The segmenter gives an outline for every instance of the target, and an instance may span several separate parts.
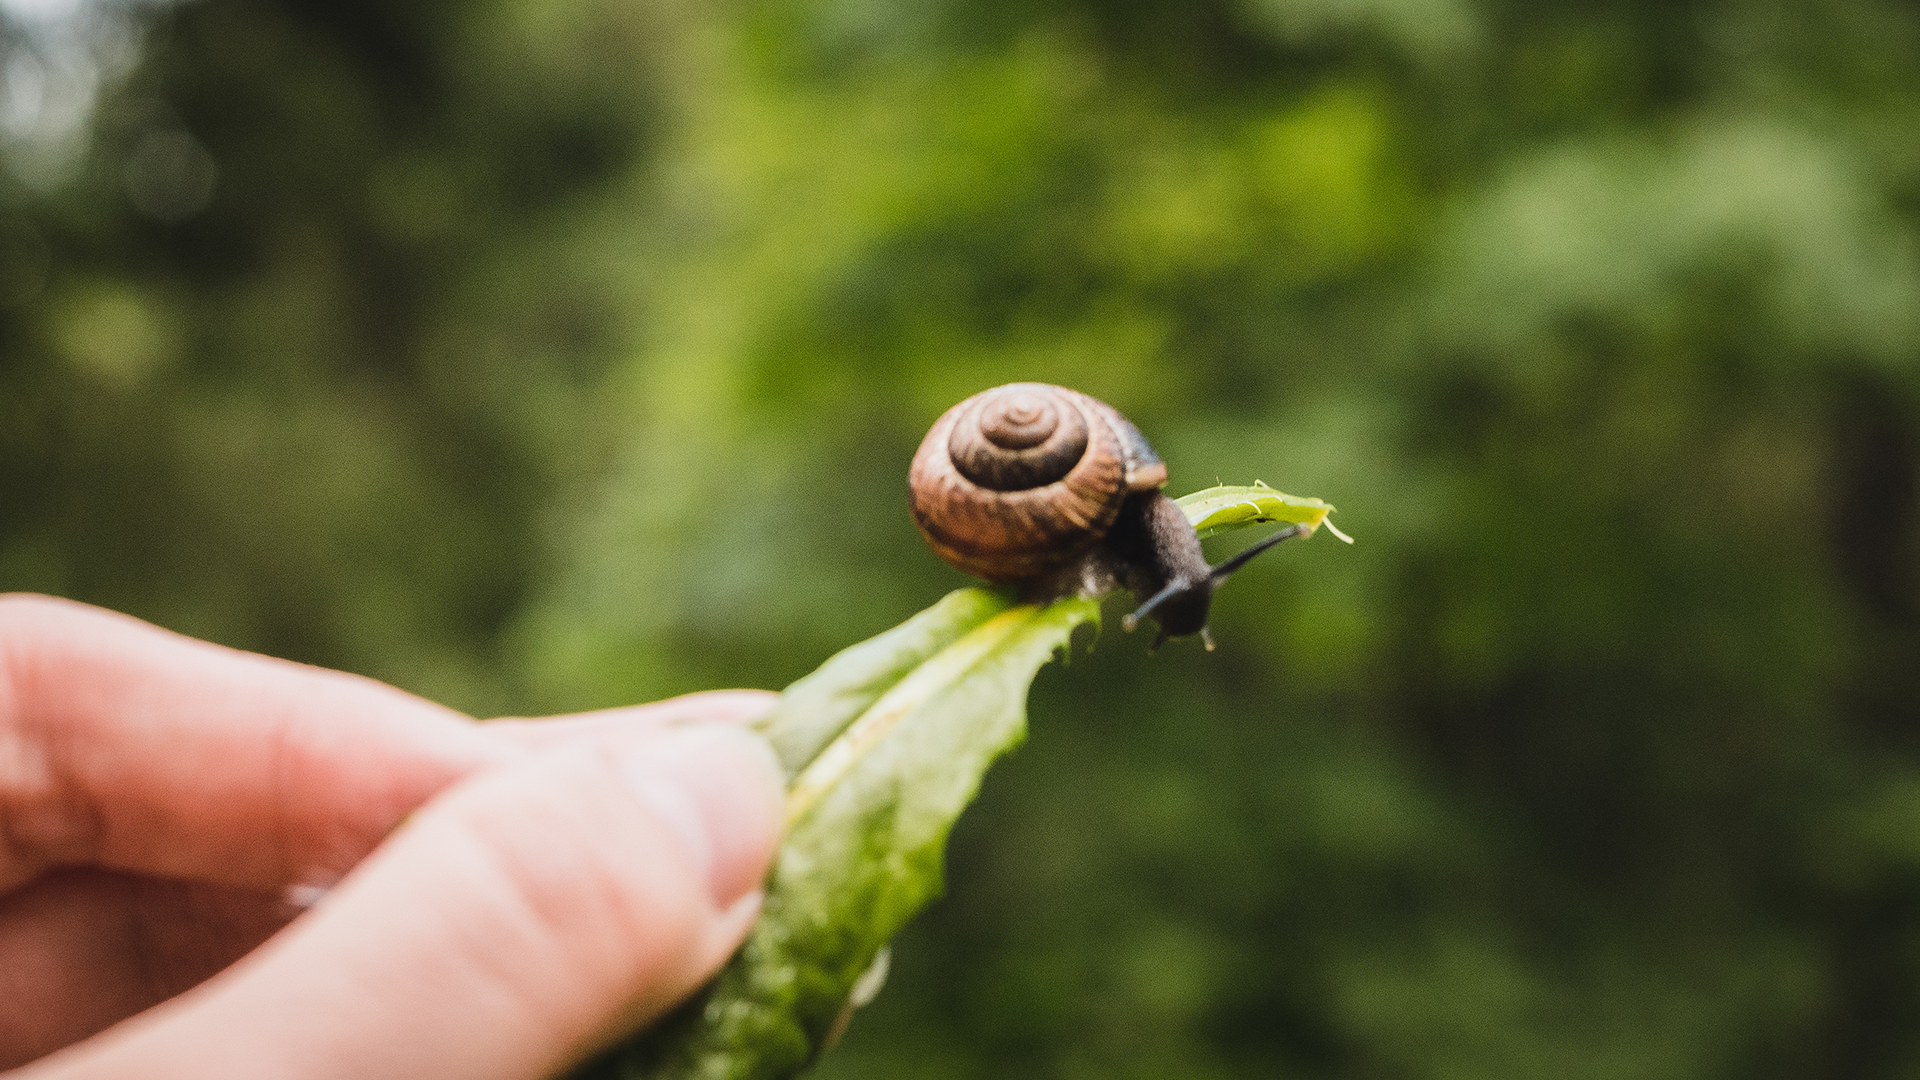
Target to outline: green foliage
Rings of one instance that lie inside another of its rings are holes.
[[[645,1036],[593,1063],[576,1077],[692,1078],[762,1080],[791,1076],[810,1063],[843,1030],[855,985],[889,941],[942,888],[943,852],[949,830],[975,794],[990,763],[1025,737],[1027,688],[1039,666],[1065,648],[1074,627],[1099,615],[1095,602],[1071,597],[1042,607],[974,587],[960,590],[891,631],[843,651],[788,689],[765,727],[789,771],[788,830],[770,878],[763,913],[740,952],[709,988]]]
[[[901,935],[888,991],[856,1021],[820,1076],[1896,1077],[1920,1070],[1920,798],[1920,153],[1920,15],[1897,1],[1220,0],[666,3],[197,0],[157,16],[142,64],[103,96],[93,155],[66,188],[0,190],[0,587],[54,590],[246,647],[362,670],[477,712],[561,711],[720,685],[784,685],[962,583],[923,549],[904,514],[904,465],[931,419],[972,390],[1019,378],[1064,382],[1113,402],[1154,440],[1179,491],[1238,476],[1326,496],[1360,545],[1299,544],[1237,576],[1213,606],[1217,654],[1118,635],[1035,683],[1031,741],[995,771],[952,837],[948,892]],[[127,182],[148,133],[187,130],[219,167],[211,203],[178,222],[143,217]]]
[[[1016,604],[1006,593],[973,588],[958,590],[897,627],[840,653],[787,689],[761,728],[788,774],[787,832],[769,880],[765,908],[743,947],[713,984],[656,1028],[584,1068],[574,1080],[608,1077],[767,1080],[795,1075],[835,1042],[861,1001],[857,987],[873,969],[885,978],[887,942],[941,890],[944,848],[953,823],[974,797],[989,765],[1026,736],[1025,700],[1035,672],[1049,657],[1064,652],[1074,627],[1099,618],[1095,599],[1073,595],[1044,605]],[[1258,487],[1213,488],[1179,500],[1192,524],[1217,530],[1293,517],[1317,529],[1330,509],[1321,500],[1292,498]]]
[[[1224,532],[1263,523],[1286,522],[1304,526],[1309,536],[1323,525],[1334,508],[1319,499],[1289,496],[1257,482],[1249,486],[1220,485],[1191,493],[1176,500],[1202,539]]]

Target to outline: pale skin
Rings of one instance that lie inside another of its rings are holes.
[[[769,707],[770,695],[735,690],[574,717],[479,722],[377,682],[197,642],[103,610],[41,597],[0,594],[0,1070],[0,1080],[239,1080],[534,1080],[555,1075],[621,1035],[649,1023],[704,982],[736,947],[754,918],[780,829],[782,786],[770,751],[742,725]]]

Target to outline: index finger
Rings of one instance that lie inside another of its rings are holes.
[[[686,723],[748,724],[770,713],[779,695],[763,690],[721,690],[692,693],[651,703],[605,709],[591,712],[537,718],[503,717],[486,721],[483,726],[488,732],[528,749],[545,749],[569,743],[609,737],[642,727],[662,727]]]
[[[32,878],[49,865],[90,865],[235,886],[275,888],[294,883],[325,885],[362,858],[407,813],[457,778],[519,754],[506,740],[490,737],[463,715],[375,681],[207,644],[98,608],[44,597],[0,595],[0,890]]]

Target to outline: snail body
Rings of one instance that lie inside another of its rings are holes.
[[[1077,592],[1098,596],[1120,585],[1146,601],[1122,622],[1129,630],[1142,615],[1152,614],[1160,626],[1159,640],[1199,633],[1206,639],[1211,593],[1254,549],[1216,569],[1206,564],[1197,535],[1178,506],[1162,492],[1168,469],[1136,426],[1111,406],[1072,389],[1040,383],[1014,383],[975,394],[943,414],[925,437],[910,467],[911,512],[919,531],[940,557],[958,569],[993,582],[1015,584],[1035,599]],[[1258,549],[1290,536],[1276,533]]]

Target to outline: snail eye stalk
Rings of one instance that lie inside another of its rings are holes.
[[[1243,567],[1255,557],[1281,542],[1307,534],[1307,528],[1298,524],[1293,524],[1267,537],[1211,569],[1209,575],[1215,586]]]
[[[1122,618],[1123,631],[1130,632],[1138,625],[1139,621],[1168,601],[1195,588],[1207,588],[1205,584],[1197,585],[1191,582],[1176,580],[1166,585],[1132,612]],[[1161,642],[1156,641],[1155,648]]]
[[[1176,577],[1121,620],[1123,630],[1131,632],[1141,620],[1166,604],[1198,592],[1207,597],[1230,576],[1260,554],[1281,542],[1309,534],[1304,526],[1293,524],[1267,537],[1208,571],[1206,577],[1196,580],[1186,577]],[[1198,630],[1208,651],[1214,650],[1214,643],[1203,621]],[[1157,649],[1169,635],[1164,625],[1152,648]],[[1198,618],[1205,620],[1205,609],[1201,606]],[[1181,633],[1195,632],[1182,629]]]

